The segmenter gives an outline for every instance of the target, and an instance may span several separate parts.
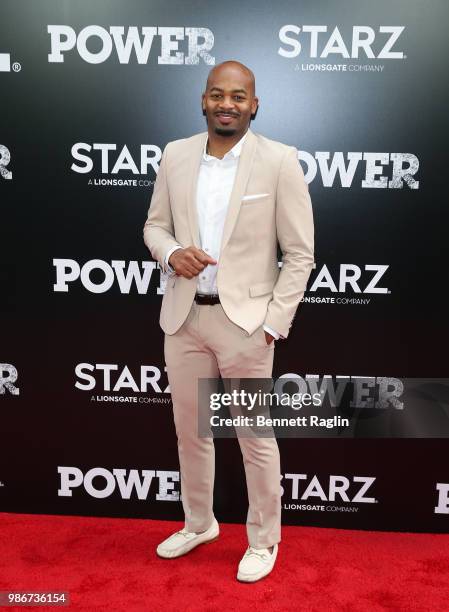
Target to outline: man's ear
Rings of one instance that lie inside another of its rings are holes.
[[[256,102],[256,107],[254,111],[252,112],[251,116],[251,120],[255,119],[256,116],[259,108],[259,99],[256,97],[254,97],[253,102]]]
[[[251,120],[254,120],[256,117],[259,107],[259,105],[257,105],[255,112],[254,111],[251,115]]]
[[[205,93],[203,93],[201,98],[202,112],[203,116],[206,116],[205,103]]]

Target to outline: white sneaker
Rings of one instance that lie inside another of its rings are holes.
[[[256,549],[250,546],[248,548],[239,564],[237,578],[239,581],[248,582],[254,582],[269,574],[273,569],[276,559],[278,551],[278,544],[275,544],[271,553],[268,548],[260,549]]]
[[[188,532],[185,528],[175,533],[158,545],[156,551],[158,556],[165,558],[173,558],[178,557],[187,553],[200,544],[212,542],[218,538],[219,534],[219,525],[215,518],[212,524],[205,532],[199,534]]]

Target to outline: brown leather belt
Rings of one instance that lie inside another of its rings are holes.
[[[220,303],[220,300],[218,295],[217,294],[213,295],[214,294],[201,294],[197,293],[196,295],[195,293],[195,301],[197,304],[204,305],[214,305]]]

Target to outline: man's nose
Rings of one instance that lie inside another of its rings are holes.
[[[230,110],[234,108],[234,103],[232,99],[233,98],[223,98],[223,99],[220,104],[220,108],[222,108],[225,110]]]

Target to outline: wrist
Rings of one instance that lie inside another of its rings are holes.
[[[168,264],[174,268],[175,267],[176,257],[176,253],[181,249],[177,249],[169,256],[168,260]]]
[[[175,245],[174,247],[169,250],[165,257],[164,262],[166,271],[170,273],[175,273],[175,270],[173,266],[173,260],[171,260],[172,255],[177,251],[175,250],[179,250],[183,248],[179,245]]]

